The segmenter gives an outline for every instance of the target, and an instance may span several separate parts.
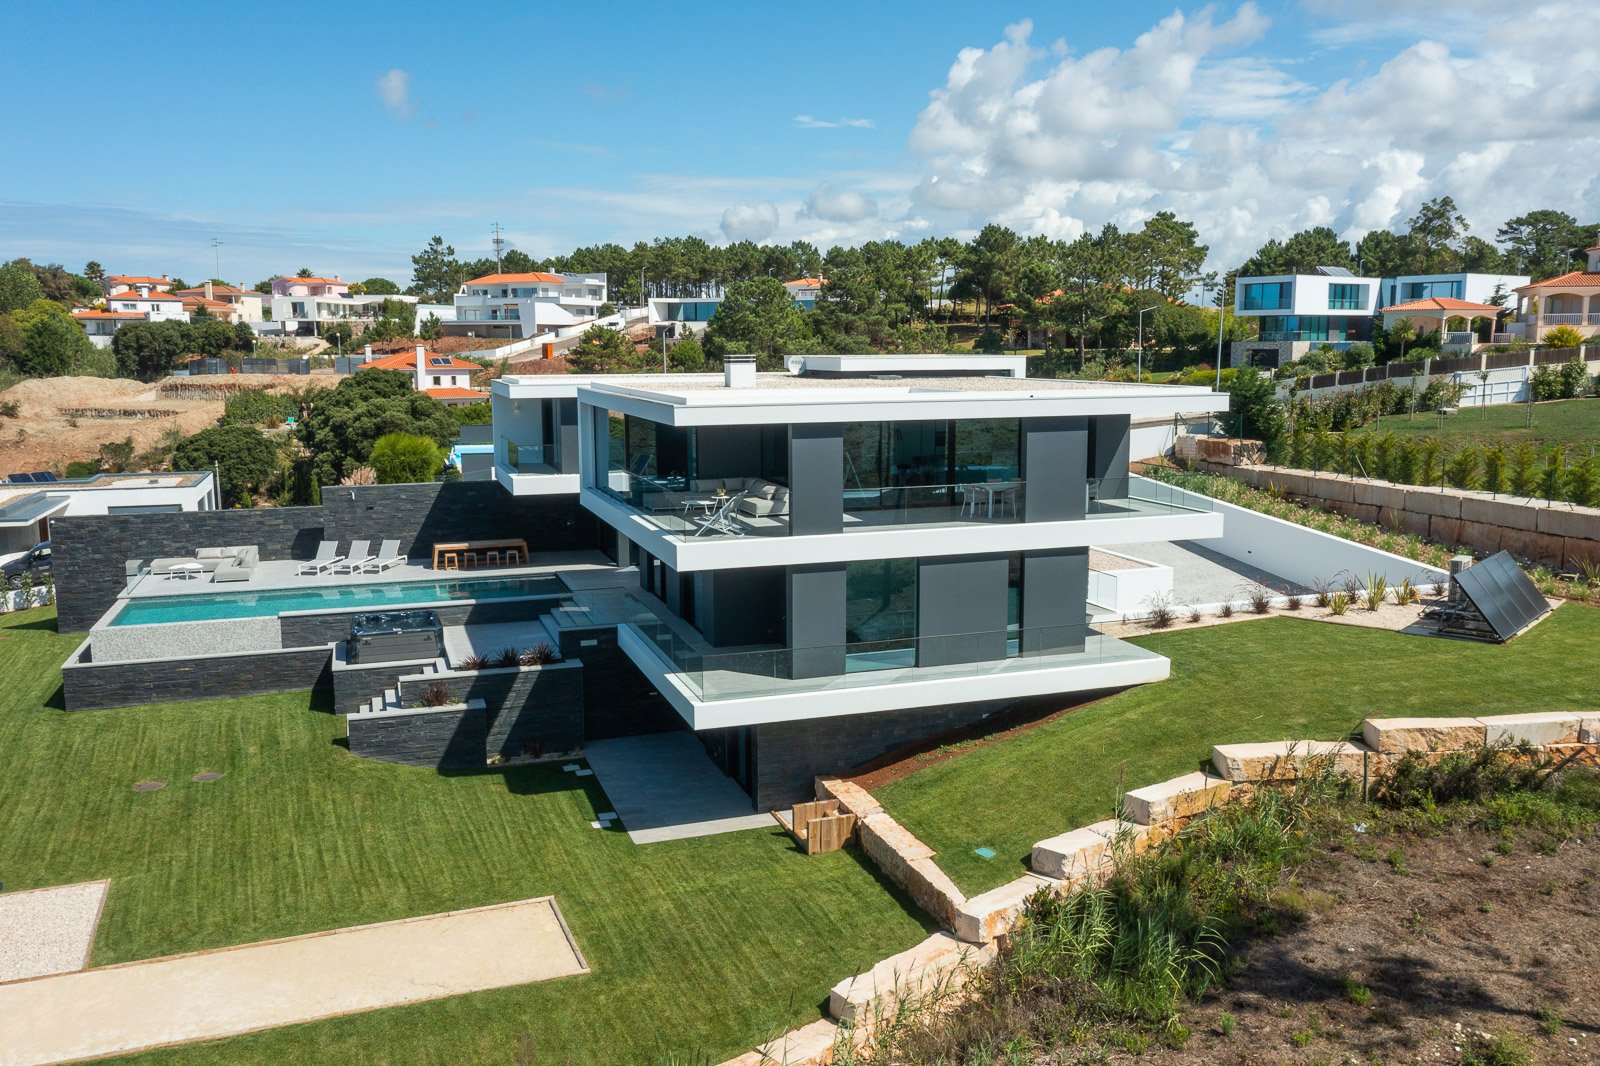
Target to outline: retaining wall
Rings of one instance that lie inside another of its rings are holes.
[[[142,660],[105,663],[88,662],[89,646],[86,642],[62,667],[64,706],[68,711],[206,699],[226,698],[307,689],[331,691],[329,671],[330,646],[256,652],[197,655],[181,660]]]
[[[1278,486],[1287,496],[1356,518],[1451,545],[1461,545],[1489,555],[1500,550],[1563,570],[1575,571],[1584,560],[1600,561],[1600,509],[1456,489],[1406,485],[1267,465],[1228,468],[1197,464],[1207,472],[1226,475],[1261,489]]]

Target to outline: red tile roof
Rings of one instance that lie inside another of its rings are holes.
[[[170,284],[170,279],[163,277],[110,275],[105,277],[106,281],[115,284],[119,283],[128,285],[139,284],[150,284],[155,285]]]
[[[234,305],[214,299],[208,299],[201,295],[186,295],[181,299],[185,308],[202,307],[209,309],[225,310],[230,311],[234,310]]]
[[[566,281],[561,275],[547,272],[530,272],[526,273],[498,273],[471,279],[464,284],[471,285],[480,285],[531,282],[550,284],[561,284]]]
[[[142,294],[132,289],[111,294],[107,300],[138,301],[175,302],[181,302],[180,298],[172,294],[161,292],[152,292],[148,294]]]
[[[253,290],[245,290],[227,285],[214,284],[212,288],[213,294],[255,296],[259,297],[264,295]],[[175,290],[175,294],[182,296],[187,295],[205,296],[204,286]]]
[[[1600,272],[1592,272],[1580,270],[1519,287],[1515,291],[1521,292],[1530,289],[1548,287],[1561,287],[1574,286],[1585,287],[1600,286]]]
[[[483,400],[488,398],[487,394],[476,390],[461,388],[430,388],[422,390],[428,395],[439,400],[461,399],[478,400]]]
[[[320,277],[295,277],[283,275],[278,280],[286,281],[291,283],[336,285],[349,286],[343,280]]]
[[[146,316],[142,313],[136,312],[112,312],[96,310],[74,310],[72,313],[75,318],[82,318],[102,320],[109,319],[143,320]]]
[[[1382,313],[1394,312],[1398,313],[1431,311],[1438,312],[1457,311],[1485,315],[1496,315],[1503,309],[1492,305],[1476,303],[1447,297],[1429,297],[1381,308]]]
[[[787,287],[820,287],[825,283],[825,279],[819,277],[817,278],[802,278],[782,283]]]
[[[416,352],[413,350],[399,353],[362,364],[361,368],[413,371],[416,369]],[[429,351],[425,351],[423,356],[431,361],[427,369],[442,371],[475,371],[483,369],[480,365]],[[433,363],[434,359],[447,360],[447,362]]]

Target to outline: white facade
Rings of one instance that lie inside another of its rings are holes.
[[[217,503],[214,477],[210,471],[96,475],[89,478],[60,480],[43,484],[0,482],[0,562],[9,561],[47,538],[50,519],[75,515],[96,515],[166,511],[195,511],[216,509]]]
[[[1440,297],[1487,305],[1498,296],[1507,309],[1515,305],[1517,287],[1528,285],[1531,278],[1525,275],[1466,273],[1410,275],[1382,279],[1382,298],[1379,306],[1391,306],[1429,297]]]
[[[189,317],[180,298],[150,284],[146,281],[142,286],[124,289],[107,296],[105,309],[75,310],[72,315],[84,328],[92,344],[99,348],[109,348],[116,331],[131,322],[189,321]]]
[[[271,310],[273,320],[281,324],[284,332],[312,331],[318,326],[340,322],[359,323],[371,322],[377,318],[385,301],[398,301],[416,304],[416,296],[369,294],[352,295],[349,291],[349,285],[336,276],[332,279],[319,277],[305,278],[281,276],[273,280]]]
[[[533,337],[539,333],[596,319],[607,300],[607,279],[604,273],[582,274],[561,274],[546,272],[491,274],[464,282],[449,308],[429,304],[427,310],[443,322],[458,327],[451,332],[479,332],[483,335],[504,335],[513,339]]]

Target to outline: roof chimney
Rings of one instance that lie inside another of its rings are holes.
[[[204,292],[205,298],[209,301],[214,299],[214,287],[213,282],[208,280],[205,285]]]
[[[162,276],[162,281],[166,281],[170,280],[169,275],[165,273]]]
[[[724,357],[725,387],[732,388],[753,388],[756,383],[756,356],[749,354],[729,354]]]
[[[419,344],[416,348],[415,385],[416,389],[421,390],[425,387],[426,382],[425,371],[427,366],[425,346]]]
[[[372,345],[369,343],[364,346],[364,362],[370,362],[372,359]]]

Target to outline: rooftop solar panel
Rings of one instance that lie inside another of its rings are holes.
[[[57,479],[53,472],[47,471],[41,471],[32,473],[33,482],[40,483],[49,483],[57,481]]]
[[[28,473],[13,473],[7,475],[7,482],[15,484],[33,483],[33,475]]]
[[[1503,551],[1460,572],[1455,579],[1459,591],[1476,611],[1496,639],[1501,642],[1508,640],[1549,610],[1549,606],[1529,577],[1517,565],[1509,553]]]

